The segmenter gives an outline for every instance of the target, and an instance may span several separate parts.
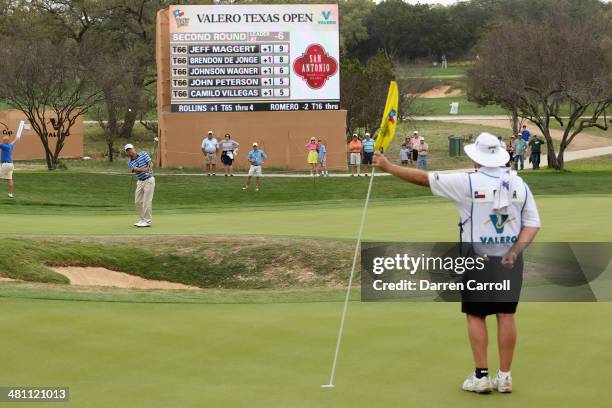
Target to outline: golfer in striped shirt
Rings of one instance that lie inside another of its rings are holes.
[[[155,179],[153,176],[152,161],[149,155],[145,151],[137,152],[132,144],[126,144],[125,150],[129,157],[128,166],[137,178],[137,184],[135,194],[135,203],[140,219],[134,226],[139,227],[150,227],[152,220],[152,204],[155,187]]]

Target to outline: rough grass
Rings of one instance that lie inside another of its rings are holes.
[[[325,243],[309,240],[297,240],[261,238],[161,238],[142,240],[137,238],[111,239],[93,239],[78,240],[65,238],[40,240],[12,239],[3,242],[4,256],[0,258],[0,276],[32,282],[53,283],[69,283],[67,278],[52,271],[49,266],[94,266],[135,275],[148,279],[163,280],[206,288],[225,289],[274,289],[333,288],[341,286],[346,279],[350,264],[351,246],[347,243],[326,241]]]

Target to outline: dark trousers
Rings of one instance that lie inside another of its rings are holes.
[[[518,155],[515,155],[514,158],[514,170],[518,170],[519,168],[519,162],[520,164],[520,169],[523,170],[524,168],[524,155],[522,154]]]
[[[532,166],[534,170],[538,170],[540,167],[540,152],[532,152],[531,155],[530,159],[531,159]]]

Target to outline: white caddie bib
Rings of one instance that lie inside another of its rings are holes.
[[[470,222],[470,239],[473,244],[474,251],[479,255],[502,256],[510,249],[517,239],[522,227],[522,213],[527,197],[527,187],[521,178],[517,176],[515,172],[511,172],[509,186],[510,202],[508,206],[501,210],[494,210],[495,199],[500,187],[500,178],[491,176],[484,173],[477,172],[469,175],[471,185],[472,203]]]

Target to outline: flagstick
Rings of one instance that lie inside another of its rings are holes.
[[[335,388],[334,382],[336,367],[340,349],[348,306],[352,285],[355,273],[357,257],[360,249],[363,229],[365,224],[366,216],[374,178],[375,170],[374,166],[372,170],[367,193],[363,209],[353,259],[351,271],[345,297],[340,323],[334,356],[331,370],[329,383],[321,385],[321,388]]]

